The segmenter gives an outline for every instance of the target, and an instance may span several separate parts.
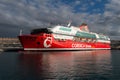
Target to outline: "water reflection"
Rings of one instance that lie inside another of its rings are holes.
[[[112,67],[113,73],[112,71],[114,79],[115,80],[120,80],[120,50],[113,50],[111,51],[112,55],[111,53],[112,58],[111,58],[113,69]]]
[[[110,50],[97,50],[93,51],[71,51],[53,52],[31,52],[27,51],[23,52],[19,52],[22,54],[19,57],[19,65],[21,68],[20,72],[24,74],[22,75],[28,78],[28,75],[31,80],[31,78],[42,79],[76,79],[107,79],[112,75],[111,73],[112,69],[111,62],[111,54]]]

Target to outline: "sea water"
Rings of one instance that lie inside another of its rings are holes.
[[[31,51],[25,51],[7,52],[0,52],[0,80],[120,80],[120,50],[94,50],[90,51],[55,51],[49,52]]]

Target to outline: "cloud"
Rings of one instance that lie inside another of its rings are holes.
[[[106,24],[106,26],[109,31],[110,35],[118,35],[119,37],[120,32],[119,31],[120,27],[119,29],[120,21],[119,23],[120,19],[120,9],[117,8],[120,7],[120,1],[118,0],[112,0],[107,4],[105,6],[105,10],[103,16],[104,19],[102,20],[104,21],[103,24],[103,25]]]
[[[75,5],[78,5],[82,2],[78,0],[76,2],[75,0]]]
[[[6,31],[11,28],[14,33],[15,28],[17,30],[21,28],[24,29],[30,29],[34,28],[51,26],[51,24],[66,24],[67,26],[68,21],[72,21],[72,25],[73,24],[77,26],[81,24],[82,22],[86,22],[90,27],[91,30],[97,32],[99,32],[104,31],[106,34],[111,35],[116,35],[120,34],[119,29],[120,22],[119,24],[120,18],[120,11],[118,7],[120,7],[120,1],[118,0],[109,0],[109,2],[105,4],[104,11],[103,13],[97,13],[91,14],[88,12],[82,12],[76,11],[78,7],[81,10],[86,10],[90,7],[89,4],[88,6],[89,2],[86,3],[85,1],[83,4],[83,0],[76,0],[72,2],[67,2],[60,0],[22,0],[0,0],[0,27],[2,30],[2,24],[3,24],[9,27],[3,30],[7,30]],[[96,4],[98,4],[94,2],[90,2],[91,6],[95,5]],[[102,9],[98,9],[96,8],[92,11],[99,11]],[[102,2],[102,0],[97,1],[100,2]],[[14,26],[13,28],[12,26],[13,24]],[[11,26],[9,26],[10,24]],[[80,6],[81,5],[83,6]]]

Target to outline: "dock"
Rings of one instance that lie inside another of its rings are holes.
[[[21,46],[20,42],[18,38],[0,38],[0,51],[4,51],[17,50],[22,49],[22,44]]]
[[[115,50],[117,50],[115,49],[120,50],[120,40],[111,40],[111,49]]]

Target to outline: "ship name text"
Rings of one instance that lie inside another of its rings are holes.
[[[91,48],[92,46],[91,45],[83,44],[72,44],[72,48]]]

